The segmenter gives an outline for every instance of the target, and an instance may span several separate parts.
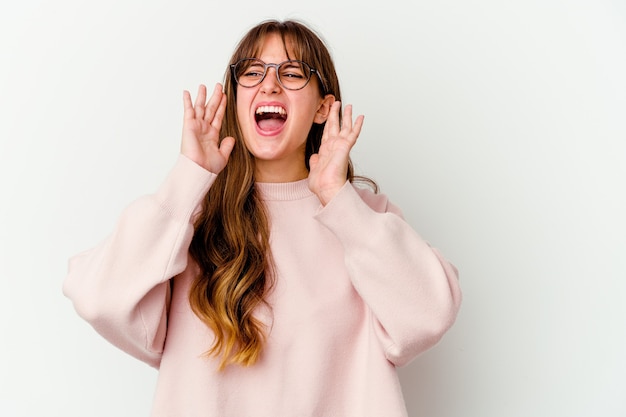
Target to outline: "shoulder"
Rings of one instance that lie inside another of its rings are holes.
[[[389,207],[390,203],[388,198],[385,194],[377,192],[370,187],[366,184],[352,183],[352,187],[363,201],[373,210],[377,212],[382,213],[389,211]]]
[[[392,202],[386,194],[380,192],[378,186],[375,182],[355,180],[351,183],[352,187],[359,196],[361,200],[367,204],[373,211],[380,213],[392,213],[403,218],[403,213],[401,209]]]

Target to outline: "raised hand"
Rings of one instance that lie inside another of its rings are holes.
[[[318,197],[323,205],[326,205],[345,184],[349,159],[349,154],[360,133],[364,118],[363,114],[359,115],[353,123],[351,105],[346,105],[342,122],[339,122],[339,114],[342,104],[338,101],[332,104],[329,116],[324,129],[320,148],[318,153],[311,156],[309,163],[310,167],[309,178],[309,187]]]
[[[226,107],[226,96],[222,91],[221,84],[216,84],[210,99],[206,101],[207,93],[206,86],[200,84],[195,102],[192,106],[191,94],[187,91],[183,92],[184,116],[181,149],[181,153],[210,172],[217,174],[223,170],[227,163],[235,142],[234,138],[226,137],[220,140],[219,135]]]

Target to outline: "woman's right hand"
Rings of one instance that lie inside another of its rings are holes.
[[[206,100],[207,90],[205,85],[200,85],[195,102],[192,106],[191,94],[185,90],[183,94],[184,108],[184,117],[181,148],[182,154],[212,173],[218,174],[223,170],[227,163],[235,142],[234,137],[226,137],[220,140],[219,135],[226,107],[226,96],[222,91],[222,86],[218,83],[215,87],[210,99]]]

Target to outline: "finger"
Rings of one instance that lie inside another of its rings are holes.
[[[359,115],[356,119],[354,124],[353,127],[353,133],[355,136],[355,140],[360,134],[364,120],[364,116],[363,115]]]
[[[186,119],[190,119],[194,118],[194,114],[195,115],[189,91],[185,90],[183,92],[183,96],[184,118]]]
[[[204,117],[206,98],[206,86],[202,84],[198,87],[198,92],[194,106],[195,116],[198,118],[202,118]]]
[[[222,92],[220,84],[216,84],[212,94],[206,107],[206,112],[204,115],[204,119],[210,122],[213,120],[220,107],[222,104],[222,98],[226,96]]]
[[[354,122],[352,129],[347,135],[346,138],[350,146],[350,149],[355,144],[360,134],[362,126],[364,120],[364,116],[363,115],[359,115]]]
[[[342,123],[341,130],[345,132],[350,132],[352,128],[352,104],[351,106],[350,104],[345,107],[344,112]]]
[[[227,100],[226,95],[222,95],[221,99],[212,121],[211,122],[211,126],[217,130],[218,131],[220,131],[226,108],[226,104]]]
[[[331,136],[337,135],[339,132],[339,114],[341,106],[341,102],[335,101],[331,107],[330,113],[328,119],[326,123],[322,137],[322,141],[329,138]]]
[[[324,126],[321,139],[321,143],[323,143],[327,141],[329,134],[329,127],[328,120],[327,120],[325,125]]]

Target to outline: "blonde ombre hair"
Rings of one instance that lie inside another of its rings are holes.
[[[268,34],[280,34],[288,57],[304,61],[319,71],[324,86],[313,76],[308,88],[318,88],[321,96],[331,94],[341,101],[338,78],[329,51],[318,35],[300,22],[268,20],[254,27],[242,38],[232,56],[225,76],[224,87],[228,102],[221,130],[221,137],[232,136],[237,140],[226,167],[218,176],[204,199],[202,211],[195,221],[195,233],[190,246],[190,254],[202,270],[190,290],[189,299],[193,311],[214,333],[216,339],[206,354],[220,358],[220,370],[231,364],[252,365],[259,359],[267,334],[263,324],[253,313],[262,305],[267,305],[265,297],[271,289],[275,279],[269,241],[270,228],[265,206],[254,186],[255,159],[244,144],[236,112],[237,86],[230,71],[230,65],[243,58],[257,57]],[[309,157],[319,150],[324,124],[314,124],[309,131],[303,163],[308,168]],[[353,170],[350,162],[346,179],[353,180]]]

